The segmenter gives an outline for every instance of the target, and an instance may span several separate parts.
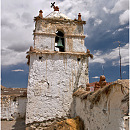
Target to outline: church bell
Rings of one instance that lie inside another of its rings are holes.
[[[59,37],[58,43],[56,47],[59,48],[63,48],[65,46],[63,46],[61,38]]]

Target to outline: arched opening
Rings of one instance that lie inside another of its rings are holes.
[[[58,31],[56,32],[55,43],[55,51],[57,51],[64,52],[65,50],[64,36],[64,33],[62,31]]]

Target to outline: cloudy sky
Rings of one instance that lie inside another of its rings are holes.
[[[113,0],[109,1],[105,0],[81,0],[77,1],[73,0],[54,0],[59,7],[61,12],[66,15],[72,19],[76,19],[79,12],[82,14],[82,19],[86,21],[86,25],[84,26],[85,42],[86,47],[89,49],[94,56],[94,59],[89,61],[89,68],[90,82],[99,81],[99,76],[103,74],[103,68],[104,70],[104,74],[108,82],[116,80],[120,78],[119,55],[119,43],[114,41],[121,41],[122,74],[122,78],[128,78],[129,51],[128,53],[129,45],[128,46],[129,37],[129,28],[128,23],[129,19],[128,14],[128,4],[129,6],[128,0]],[[26,58],[26,53],[29,47],[33,45],[33,36],[32,34],[34,29],[34,25],[33,18],[38,15],[40,9],[42,9],[44,17],[54,11],[50,6],[53,1],[47,0],[49,1],[41,0],[24,0],[20,1],[14,0],[2,0],[1,3],[1,47],[1,51],[2,55],[1,59],[2,63],[2,78],[1,76],[2,85],[6,87],[27,87],[28,70],[28,66],[26,64],[27,60]]]

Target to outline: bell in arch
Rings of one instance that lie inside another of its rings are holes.
[[[56,47],[59,48],[63,48],[65,46],[63,46],[61,38],[59,36],[59,39]]]

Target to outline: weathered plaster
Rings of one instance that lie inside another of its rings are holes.
[[[36,121],[40,122],[51,119],[66,117],[70,116],[71,112],[71,108],[73,97],[72,99],[72,94],[75,88],[74,87],[78,87],[81,85],[85,87],[88,80],[88,57],[84,60],[81,68],[81,72],[80,77],[77,73],[79,69],[79,65],[81,64],[81,58],[86,51],[86,47],[84,45],[84,40],[85,36],[83,34],[83,24],[85,24],[85,21],[76,21],[70,19],[66,19],[66,17],[60,18],[61,14],[58,12],[53,12],[48,16],[44,18],[35,17],[34,44],[34,52],[29,52],[30,58],[29,74],[28,81],[27,105],[26,118],[26,124],[32,123]],[[57,31],[61,31],[64,35],[65,48],[65,52],[59,53],[55,52],[55,39]],[[78,82],[77,86],[75,86],[75,80],[77,76]],[[52,19],[52,14],[54,15]],[[39,51],[39,53],[35,52]]]
[[[75,55],[65,54],[67,55],[61,54],[38,54],[36,55],[35,53],[31,55],[29,72],[28,83],[28,93],[27,95],[28,99],[26,115],[26,122],[27,124],[36,121],[40,122],[41,121],[47,120],[58,117],[59,118],[69,116],[71,107],[72,100],[72,95],[74,88],[75,76],[76,78],[78,68],[80,63],[81,62],[77,60],[77,56]],[[86,82],[88,82],[88,75],[85,75],[87,60],[84,61],[83,66],[82,74],[79,81],[79,86],[82,85],[86,86]],[[39,60],[39,56],[43,57],[41,58],[43,59]]]
[[[55,22],[51,23],[53,20],[52,21],[44,20],[37,20],[36,23],[35,28],[36,26],[34,33],[34,44],[36,49],[41,50],[45,50],[54,51],[55,43],[55,38],[56,34],[55,34],[57,30],[61,30],[64,34],[65,42],[65,51],[80,52],[85,52],[86,50],[86,48],[84,46],[84,40],[85,36],[83,34],[83,25],[81,24],[77,24],[73,23],[73,24],[69,22],[68,23],[64,22],[63,23],[59,22]]]
[[[45,50],[54,51],[55,41],[55,36],[41,35],[36,35],[35,38],[35,48],[38,50]]]
[[[115,85],[112,89],[109,95],[103,93],[100,98],[99,102],[98,102],[94,104],[88,99],[86,100],[84,99],[83,101],[81,98],[77,97],[73,98],[75,99],[75,115],[80,116],[81,119],[84,120],[85,130],[119,130],[124,130],[124,118],[123,120],[124,113],[123,113],[121,100],[123,99],[124,95],[122,92],[121,87],[121,85]]]
[[[25,97],[16,97],[4,96],[2,97],[1,106],[1,119],[12,120],[16,120],[18,118],[25,118],[26,108],[26,102],[27,98]]]

